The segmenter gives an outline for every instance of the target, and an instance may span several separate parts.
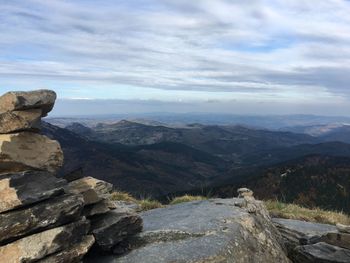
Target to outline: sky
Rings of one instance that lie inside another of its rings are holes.
[[[328,115],[350,115],[350,0],[203,0],[43,0],[0,0],[0,94],[12,90],[29,90],[41,88],[54,89],[58,95],[57,107],[53,114],[57,115],[136,112],[219,112],[241,114],[291,114],[298,113]]]

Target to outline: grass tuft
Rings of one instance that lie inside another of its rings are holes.
[[[350,216],[343,213],[342,212],[328,211],[317,208],[310,209],[294,204],[287,204],[277,201],[267,200],[269,201],[265,201],[265,204],[270,213],[274,217],[278,217],[288,219],[293,219],[314,222],[330,224],[334,224],[339,223],[343,224],[348,225],[350,224]]]
[[[153,209],[165,207],[158,201],[149,199],[144,199],[142,200],[138,200],[137,202],[140,207],[140,211],[145,211]]]
[[[170,201],[172,202],[168,203],[171,205],[187,202],[202,200],[206,200],[207,198],[203,196],[197,196],[187,195],[183,195],[185,196],[176,197]]]
[[[110,198],[111,200],[116,201],[121,201],[132,202],[137,203],[138,201],[137,199],[132,196],[128,193],[119,191],[115,191],[111,194]]]

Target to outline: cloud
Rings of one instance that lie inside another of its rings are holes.
[[[298,99],[307,96],[311,99],[349,97],[350,28],[350,2],[341,0],[308,1],[294,0],[255,0],[251,1],[221,0],[200,0],[196,1],[180,0],[127,0],[115,1],[79,0],[75,1],[57,0],[12,0],[0,4],[0,85],[19,88],[25,83],[30,87],[46,85],[55,82],[64,86],[77,86],[89,88],[91,96],[110,96],[102,86],[117,90],[126,85],[146,90],[158,89],[160,100],[165,92],[173,90],[181,91],[185,94],[195,91],[211,94],[219,93],[222,99],[243,96],[286,98]],[[86,92],[83,88],[75,91],[71,95],[84,97]],[[1,86],[0,91],[6,91]]]

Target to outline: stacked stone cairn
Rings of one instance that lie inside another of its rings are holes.
[[[64,179],[56,177],[57,172],[63,163],[63,153],[58,142],[47,137],[39,134],[41,118],[46,116],[53,108],[56,98],[55,92],[48,90],[39,90],[30,92],[9,92],[0,97],[0,262],[12,263],[23,262],[67,263],[80,262],[86,253],[93,247],[99,251],[120,253],[125,251],[127,238],[142,230],[142,221],[139,216],[127,212],[114,206],[109,200],[109,196],[113,188],[111,184],[91,177],[73,176]]]

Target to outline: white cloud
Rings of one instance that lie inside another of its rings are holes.
[[[14,0],[0,4],[0,83],[27,83],[32,86],[55,82],[67,85],[85,85],[91,89],[90,94],[100,97],[104,90],[96,86],[108,86],[118,90],[122,86],[129,85],[141,89],[178,90],[183,92],[200,91],[220,94],[222,99],[240,96],[275,97],[283,100],[290,96],[295,99],[305,97],[313,99],[349,97],[350,55],[350,2],[340,0],[309,1],[293,0],[259,0],[249,1],[227,0],[200,0],[196,1],[166,0],[83,1],[49,0]],[[159,97],[166,93],[159,91]]]

